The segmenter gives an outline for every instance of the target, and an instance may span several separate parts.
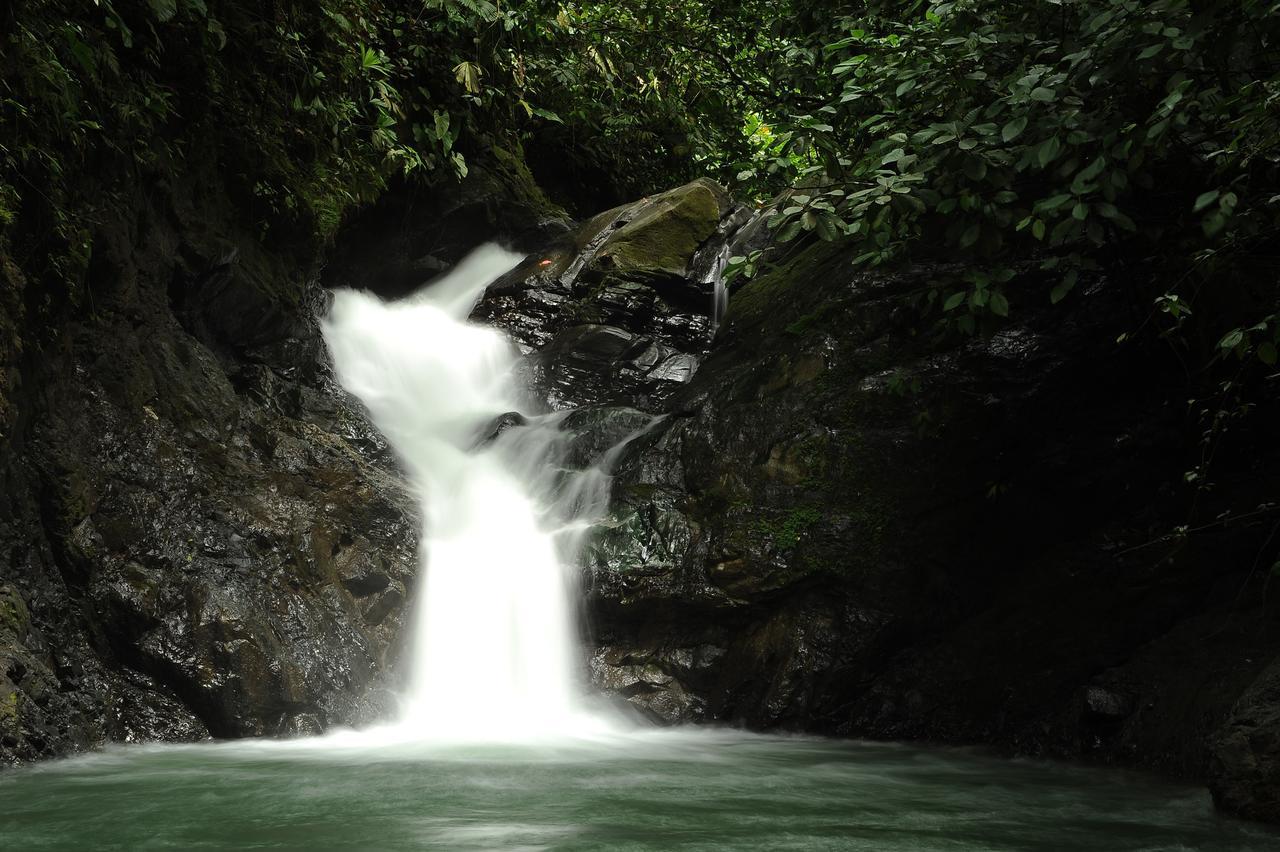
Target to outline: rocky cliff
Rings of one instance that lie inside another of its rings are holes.
[[[1133,320],[1121,287],[1101,276],[1059,310],[1020,305],[1019,321],[982,337],[930,335],[915,305],[930,281],[957,271],[929,263],[893,272],[859,272],[842,250],[823,244],[785,251],[775,267],[733,293],[724,325],[714,337],[704,318],[713,297],[704,272],[719,249],[762,245],[760,221],[709,186],[696,184],[603,214],[540,252],[490,291],[476,317],[505,326],[523,345],[532,383],[551,407],[584,406],[570,423],[622,437],[643,421],[637,411],[665,415],[617,459],[612,512],[585,555],[590,666],[594,682],[663,722],[712,721],[844,735],[989,743],[1015,752],[1092,758],[1148,766],[1180,777],[1212,777],[1215,794],[1231,810],[1276,820],[1273,778],[1280,767],[1273,690],[1280,626],[1259,563],[1269,552],[1268,524],[1226,524],[1170,535],[1185,510],[1169,474],[1193,454],[1180,413],[1169,408],[1158,353],[1114,342]],[[1219,500],[1272,512],[1274,452],[1223,463]]]

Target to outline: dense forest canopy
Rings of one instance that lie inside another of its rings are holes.
[[[51,300],[82,308],[94,228],[137,187],[196,162],[215,161],[249,220],[276,243],[319,247],[354,209],[375,199],[391,180],[432,182],[464,177],[472,160],[525,147],[532,160],[595,180],[602,199],[649,192],[700,174],[716,176],[741,196],[770,204],[779,242],[822,240],[856,243],[858,263],[871,266],[922,260],[964,261],[921,292],[922,329],[978,335],[997,327],[1022,304],[1056,303],[1103,274],[1132,289],[1132,335],[1161,339],[1185,371],[1194,412],[1211,439],[1274,390],[1280,324],[1276,310],[1275,251],[1280,207],[1280,5],[1272,0],[982,0],[822,3],[811,0],[552,2],[321,0],[16,0],[0,12],[0,240]],[[730,274],[751,276],[779,257],[734,257]],[[1186,477],[1203,484],[1208,472],[1195,468]]]

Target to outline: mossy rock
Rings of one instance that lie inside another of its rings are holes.
[[[568,220],[568,216],[564,209],[553,202],[536,182],[525,160],[524,153],[518,142],[509,141],[510,149],[501,144],[496,143],[489,149],[493,162],[491,169],[502,188],[518,203],[523,204],[540,217],[546,219]]]
[[[10,586],[0,586],[0,636],[8,634],[20,639],[25,636],[30,624],[30,614],[25,602],[15,589]]]
[[[728,204],[728,197],[719,186],[708,180],[701,179],[649,199],[640,206],[634,218],[615,232],[608,240],[597,256],[597,262],[622,272],[683,277],[697,249],[714,233]]]
[[[18,703],[19,699],[18,693],[6,681],[0,681],[0,738],[17,738],[19,719]]]

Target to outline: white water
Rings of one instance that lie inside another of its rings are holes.
[[[732,246],[727,240],[718,250],[713,260],[704,282],[713,285],[713,297],[711,315],[711,329],[713,334],[719,329],[723,322],[728,306],[728,290],[724,274],[731,251]]]
[[[569,562],[585,528],[604,510],[609,479],[602,467],[567,475],[553,464],[564,445],[560,414],[531,417],[528,425],[510,429],[484,447],[475,446],[496,415],[527,408],[512,374],[518,352],[497,330],[467,324],[466,319],[487,285],[522,258],[492,245],[474,253],[442,279],[410,298],[389,303],[362,291],[339,290],[322,328],[341,384],[365,403],[374,421],[403,460],[422,505],[424,522],[409,685],[395,737],[438,740],[537,740],[551,737],[591,735],[610,723],[584,709],[574,622],[576,591]]]

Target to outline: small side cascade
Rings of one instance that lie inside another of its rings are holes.
[[[729,258],[748,250],[754,236],[765,229],[758,227],[764,220],[760,213],[744,205],[739,205],[723,217],[715,233],[699,251],[692,262],[692,274],[697,282],[711,291],[712,299],[710,332],[714,336],[723,322],[728,307],[729,293],[724,277]]]

